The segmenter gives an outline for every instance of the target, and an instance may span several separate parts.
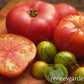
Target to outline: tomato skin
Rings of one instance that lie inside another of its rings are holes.
[[[69,4],[65,3],[60,3],[56,5],[55,6],[55,7],[58,12],[60,19],[62,19],[62,18],[67,16],[70,15],[78,15],[78,12],[76,8]]]
[[[44,61],[49,62],[53,61],[53,59],[57,52],[57,50],[54,44],[48,41],[44,41],[40,42],[37,46],[37,54],[40,59]]]
[[[75,83],[78,84],[84,84],[84,67],[81,67],[77,68],[74,74],[74,77],[79,78],[79,76],[81,80],[76,80]]]
[[[42,79],[44,78],[44,73],[45,69],[49,66],[48,65],[46,62],[42,61],[37,61],[33,64],[32,71],[32,75],[37,78]]]
[[[14,77],[18,76],[25,70],[28,65],[32,62],[36,55],[36,47],[34,43],[30,40],[22,36],[14,34],[4,34],[0,35],[0,74],[1,74],[8,77]]]
[[[56,25],[57,25],[59,19],[58,14],[56,11],[54,6],[48,3],[41,1],[36,1],[26,4],[16,7],[9,12],[7,16],[6,21],[7,31],[10,33],[14,33],[22,35],[27,37],[36,43],[40,43],[39,42],[47,39],[52,37],[52,34],[54,30]],[[34,17],[30,16],[30,9],[36,10],[34,9],[36,9],[38,13],[38,15]]]
[[[79,16],[75,15],[72,15],[68,16],[62,19],[57,27],[55,29],[54,36],[53,40],[54,38],[54,42],[57,48],[61,51],[63,51],[63,50],[72,52],[76,57],[80,57],[84,56],[84,28],[83,30],[84,26],[84,16],[78,15]]]
[[[54,58],[54,63],[57,64],[62,64],[66,66],[68,70],[71,70],[74,66],[75,62],[76,64],[76,59],[73,53],[66,51],[62,51],[58,53],[57,53],[55,57]]]

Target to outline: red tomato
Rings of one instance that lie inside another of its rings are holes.
[[[54,34],[54,42],[56,46],[60,51],[65,50],[70,51],[74,53],[76,57],[80,57],[84,56],[84,16],[80,15],[72,15],[68,16],[62,19],[56,28]]]
[[[48,3],[41,1],[36,1],[26,4],[16,7],[9,12],[6,19],[6,23],[7,29],[9,33],[14,33],[22,35],[27,37],[36,43],[38,43],[43,40],[45,40],[53,36],[52,35],[52,34],[57,24],[59,19],[58,18],[58,13],[56,11],[54,6]]]
[[[10,77],[15,77],[21,74],[26,68],[29,64],[31,62],[33,62],[31,61],[35,58],[36,52],[36,47],[34,43],[28,39],[24,37],[18,35],[10,34],[3,34],[5,35],[0,35],[0,73],[5,76]]]
[[[55,7],[59,14],[60,19],[69,15],[78,15],[78,12],[76,8],[69,4],[64,3],[60,3],[56,5],[55,6]]]

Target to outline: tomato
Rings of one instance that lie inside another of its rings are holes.
[[[60,4],[56,4],[55,7],[59,15],[59,16],[61,20],[64,16],[65,17],[69,15],[78,15],[78,12],[76,8],[69,4],[65,3],[58,3]]]
[[[15,77],[20,75],[26,68],[33,60],[35,58],[36,52],[36,47],[34,43],[30,40],[26,38],[19,35],[11,34],[2,34],[4,35],[0,35],[0,73],[5,76],[10,77]]]
[[[54,38],[54,42],[58,50],[63,51],[69,51],[73,53],[76,57],[80,57],[84,56],[84,16],[80,15],[71,15],[69,16],[68,16],[62,19],[59,23],[57,27],[55,29],[54,36],[53,40]]]
[[[56,11],[54,6],[48,3],[41,1],[33,1],[35,2],[31,2],[27,4],[21,5],[12,9],[8,14],[6,20],[7,31],[10,33],[13,33],[22,35],[27,37],[36,43],[36,44],[40,42],[41,41],[48,39],[51,39],[53,32],[59,20],[58,17],[59,19],[58,15],[57,11]]]
[[[40,42],[37,46],[37,53],[39,58],[44,61],[48,62],[52,61],[57,52],[57,50],[54,44],[48,41],[44,41]]]
[[[74,76],[76,78],[75,82],[77,83],[75,84],[84,84],[84,67],[80,67],[75,71]]]
[[[45,78],[44,77],[44,72],[46,68],[47,66],[48,68],[48,64],[46,62],[42,61],[36,61],[33,65],[32,69],[32,73],[34,77],[41,79]]]
[[[67,80],[63,78],[68,76],[68,71],[64,65],[62,64],[55,64],[54,66],[50,66],[45,69],[44,74],[44,75],[46,79],[47,80],[52,84],[60,84],[64,81]]]
[[[73,66],[76,62],[76,58],[73,53],[72,53],[68,51],[62,51],[58,53],[57,53],[55,57],[54,58],[54,63],[57,64],[61,64],[65,65],[68,69],[69,70],[70,70],[74,67]]]

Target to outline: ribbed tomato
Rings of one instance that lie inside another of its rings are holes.
[[[84,56],[84,16],[80,15],[71,15],[69,16],[68,16],[62,19],[58,25],[55,29],[54,36],[54,42],[57,48],[61,51],[65,50],[66,51],[70,51],[74,54],[75,54],[76,57],[80,57]]]
[[[36,52],[36,47],[34,43],[28,39],[24,37],[18,35],[12,34],[2,34],[4,35],[0,35],[0,73],[5,76],[10,77],[15,77],[21,74],[26,68],[29,64],[31,62],[33,62],[31,61],[35,58]]]
[[[41,1],[33,1],[35,2],[26,3],[28,4],[21,5],[12,9],[8,14],[6,20],[7,31],[10,33],[14,33],[22,35],[27,37],[36,43],[40,43],[39,42],[44,40],[49,39],[51,38],[54,30],[59,20],[58,14],[54,6],[48,3]]]

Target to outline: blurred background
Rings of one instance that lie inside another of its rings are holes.
[[[76,8],[80,11],[84,11],[84,0],[42,0],[40,1],[44,1],[55,4],[60,3],[66,3],[70,4]],[[0,0],[0,11],[7,3],[11,0]],[[28,1],[29,1],[30,0],[28,0]]]
[[[76,8],[80,11],[84,11],[84,0],[41,0],[44,1],[49,2],[55,4],[62,3],[66,3],[70,4]]]
[[[0,11],[7,3],[11,0],[0,0]]]

